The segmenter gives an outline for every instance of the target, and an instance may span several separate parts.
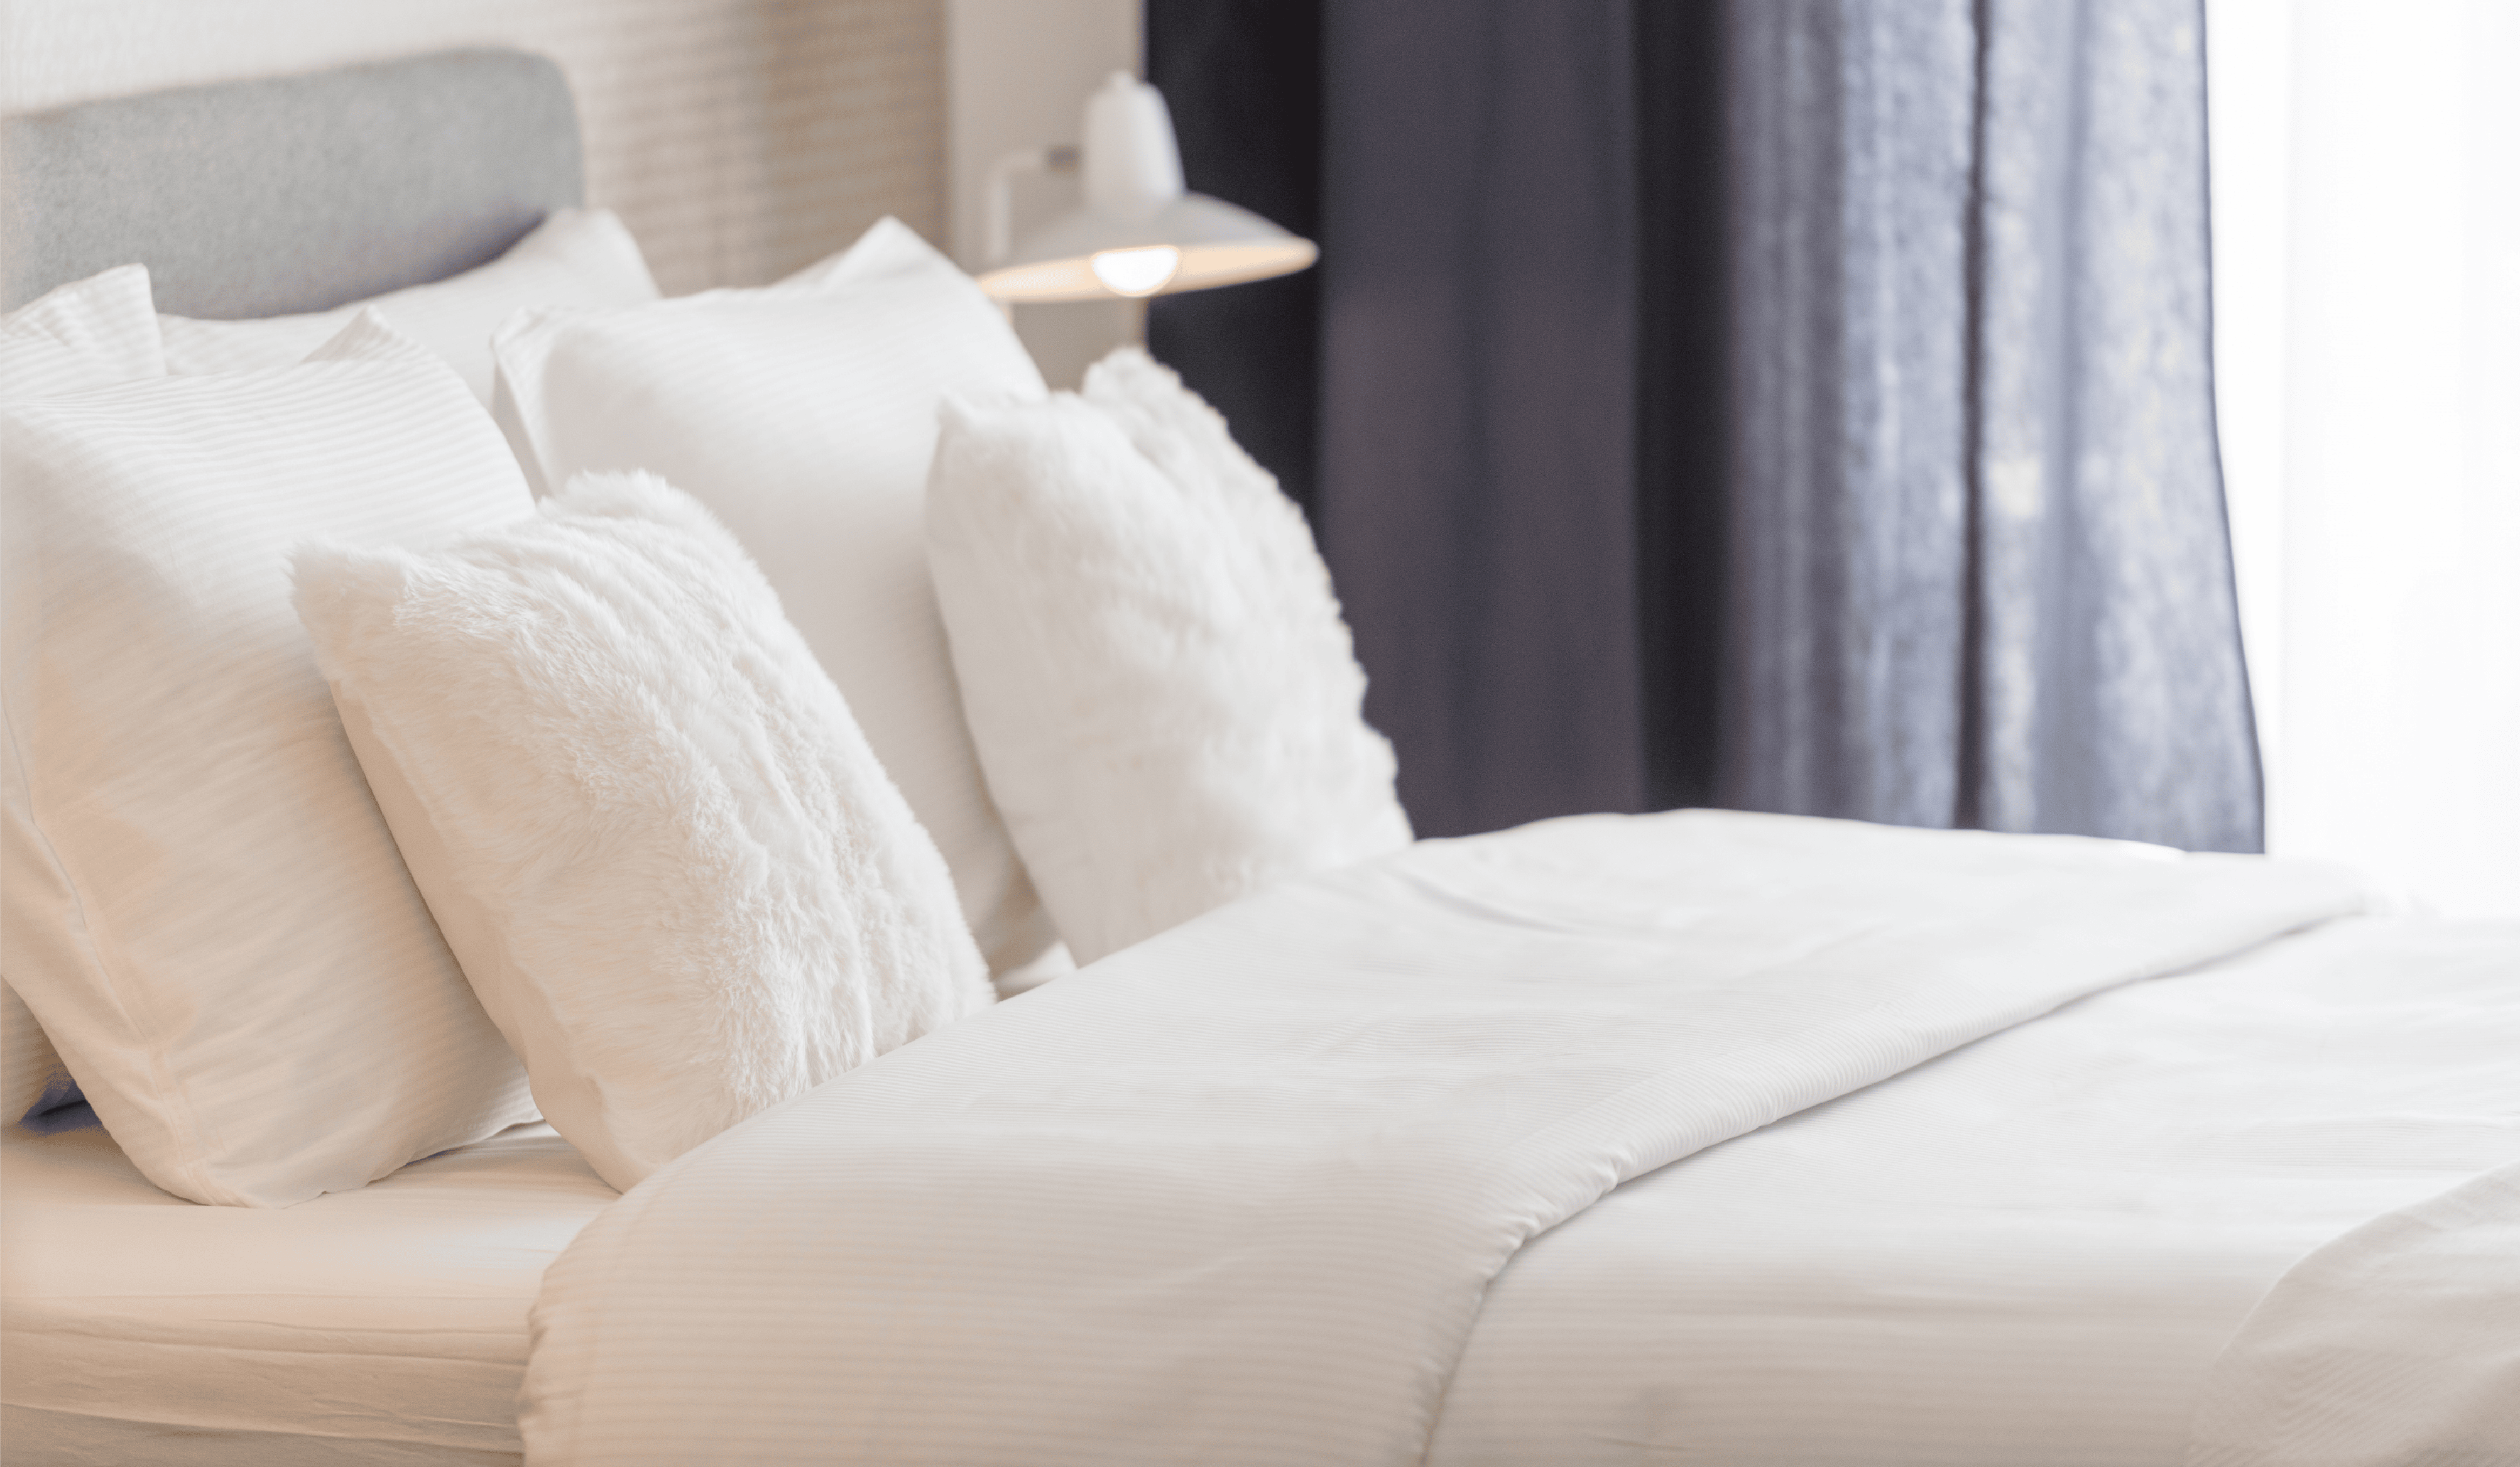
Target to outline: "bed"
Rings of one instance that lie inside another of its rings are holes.
[[[1563,821],[1468,841],[1428,841],[1289,882],[1129,946],[746,1121],[619,1195],[551,1126],[528,1122],[292,1207],[201,1207],[155,1187],[109,1132],[64,1095],[7,1135],[0,1427],[9,1462],[826,1462],[2044,1463],[2520,1462],[2520,929],[2395,912],[2339,872],[2053,838],[1904,831],[1713,812]],[[159,309],[209,319],[320,311],[481,265],[578,196],[574,127],[557,70],[525,57],[471,53],[132,100],[11,122],[13,202],[0,228],[9,306],[135,258],[150,265]]]

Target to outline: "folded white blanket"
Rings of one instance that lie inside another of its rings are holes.
[[[529,1460],[539,1463],[1416,1463],[1487,1284],[1515,1249],[1626,1179],[2105,987],[2173,971],[2361,906],[2353,883],[2325,868],[2080,840],[1902,830],[1788,818],[1692,812],[1561,821],[1467,841],[1437,842],[1230,907],[912,1045],[739,1127],[660,1172],[592,1224],[546,1278],[522,1406]]]

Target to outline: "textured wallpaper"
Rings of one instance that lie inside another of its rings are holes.
[[[581,111],[590,201],[622,214],[668,293],[766,281],[842,246],[878,216],[892,212],[932,240],[945,240],[947,186],[944,0],[0,0],[6,26],[0,109],[22,111],[178,84],[274,74],[464,45],[508,44],[554,57],[567,72]]]

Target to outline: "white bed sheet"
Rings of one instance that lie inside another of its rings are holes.
[[[1631,1182],[1521,1253],[1495,1282],[1446,1401],[1432,1467],[1668,1463],[2115,1466],[2182,1463],[2200,1386],[2256,1304],[2297,1261],[2369,1219],[2446,1191],[2520,1153],[2520,925],[2362,918],[2280,941],[2210,970],[2109,992]]]
[[[63,1463],[202,1467],[518,1462],[521,1452],[514,1409],[526,1353],[526,1315],[548,1263],[615,1195],[548,1126],[532,1125],[414,1164],[372,1185],[280,1210],[199,1207],[151,1186],[100,1129],[36,1137],[11,1126],[0,1158],[0,1448],[11,1467]]]

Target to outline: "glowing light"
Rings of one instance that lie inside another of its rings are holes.
[[[1181,249],[1171,244],[1156,245],[1100,250],[1089,258],[1093,275],[1115,294],[1132,297],[1152,295],[1172,280],[1181,263]]]

